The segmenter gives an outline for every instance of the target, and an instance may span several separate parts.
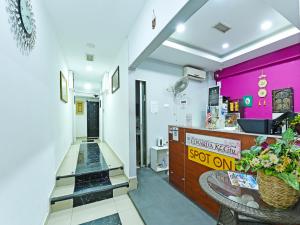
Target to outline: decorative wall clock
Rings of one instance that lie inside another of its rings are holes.
[[[35,46],[36,34],[36,28],[35,21],[32,8],[31,0],[6,0],[8,5],[7,6],[7,11],[9,15],[9,22],[11,26],[11,31],[14,35],[14,37],[17,43],[18,48],[21,50],[22,54],[28,55]]]

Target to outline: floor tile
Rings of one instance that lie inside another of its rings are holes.
[[[130,210],[132,211],[136,211],[136,209],[129,197],[126,195],[122,195],[120,196],[112,198],[114,199],[115,206],[118,212],[126,211]]]
[[[75,173],[77,162],[77,160],[79,152],[79,147],[80,145],[76,144],[78,145],[72,145],[62,163],[57,173],[57,176],[67,176],[72,175]]]
[[[72,223],[72,225],[76,225],[80,224],[94,220],[110,215],[117,213],[113,199],[109,199],[89,204],[73,208]]]
[[[69,210],[64,210],[57,212],[51,213],[46,224],[47,225],[70,225],[71,223],[72,209],[67,209]]]
[[[121,162],[115,154],[106,143],[99,143],[99,146],[101,150],[106,161],[109,168],[115,168],[123,166],[122,162]]]
[[[127,211],[121,211],[119,214],[121,219],[122,225],[144,225],[144,224],[137,211],[129,210],[125,210]],[[159,225],[161,224],[156,224]],[[161,225],[163,225],[162,223]]]
[[[119,176],[114,176],[110,177],[110,182],[111,180],[112,185],[124,183],[128,182],[128,180],[125,175],[117,175]]]
[[[51,198],[57,197],[73,194],[74,190],[74,184],[70,184],[72,185],[59,186],[55,187],[55,189],[51,197],[53,197]]]

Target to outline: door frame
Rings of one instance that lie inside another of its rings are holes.
[[[148,159],[147,138],[147,86],[147,82],[144,80],[135,80],[135,111],[136,113],[138,109],[142,114],[142,119],[139,120],[139,127],[144,129],[140,129],[140,143],[139,143],[141,151],[140,152],[140,156],[137,155],[137,148],[136,151],[136,157],[140,157],[140,166],[145,168],[148,164]],[[142,98],[143,103],[139,105],[139,109],[137,107],[137,98],[136,100],[137,94],[139,94],[140,103]],[[137,126],[135,131],[136,135],[135,141],[136,149],[138,145],[137,134]],[[139,85],[140,89],[139,93],[137,93],[137,85]],[[135,120],[136,122],[135,127],[137,124],[137,116]],[[142,92],[143,87],[144,89],[144,95]]]
[[[91,100],[87,99],[86,101],[87,119],[86,117],[87,123],[87,138],[99,138],[100,136],[100,117],[99,119],[100,111],[100,104],[99,99],[95,100]],[[89,116],[88,111],[88,104],[89,102],[93,102],[98,103],[98,119],[97,117],[98,121],[98,136],[96,137],[89,137],[89,125],[88,120]]]

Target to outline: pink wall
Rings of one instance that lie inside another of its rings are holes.
[[[281,50],[256,58],[231,67],[226,68],[215,73],[218,74],[218,80],[220,80],[222,85],[221,90],[221,95],[230,97],[233,99],[241,98],[246,95],[253,95],[253,108],[246,108],[245,113],[246,118],[272,118],[272,90],[277,89],[290,87],[294,87],[294,104],[296,112],[300,112],[300,43]],[[268,94],[266,100],[266,106],[258,106],[259,98],[257,94],[259,77],[262,69],[267,76],[268,84],[267,88]]]

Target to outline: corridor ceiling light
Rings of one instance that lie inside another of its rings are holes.
[[[229,46],[229,44],[228,43],[224,43],[222,46],[223,49],[227,49]]]
[[[266,30],[270,29],[272,26],[272,22],[270,21],[266,21],[262,23],[261,26],[261,30],[265,31]]]
[[[185,25],[181,23],[182,24],[178,24],[176,28],[176,31],[180,33],[184,32],[185,30]]]
[[[91,89],[91,84],[89,83],[85,83],[84,85],[84,89],[89,90]]]
[[[93,70],[93,67],[89,65],[87,67],[86,65],[86,70],[89,72]]]

